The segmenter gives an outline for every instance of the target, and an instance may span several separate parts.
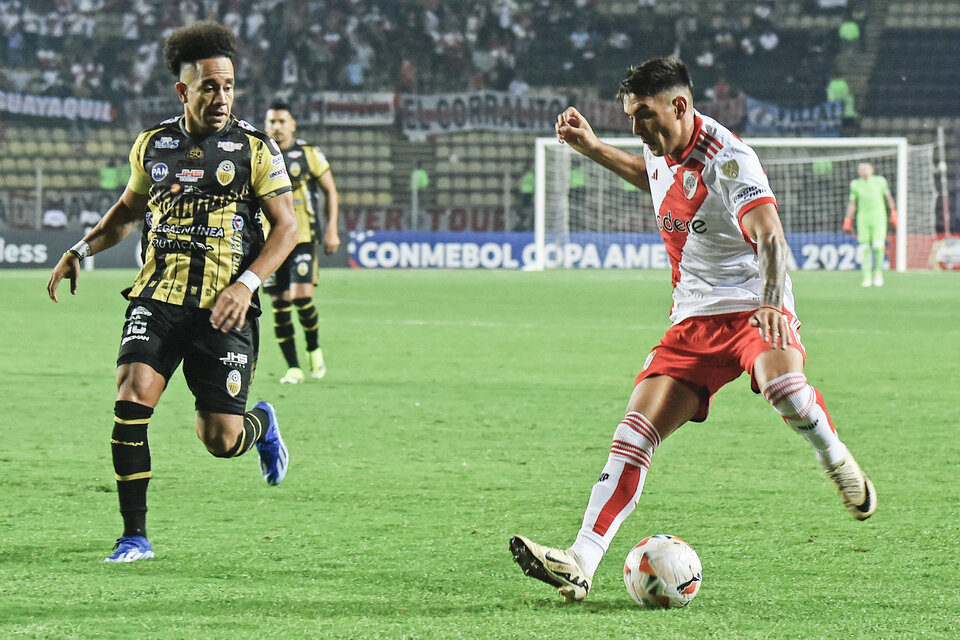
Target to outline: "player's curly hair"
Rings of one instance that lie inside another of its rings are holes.
[[[642,97],[657,95],[663,91],[683,87],[693,93],[693,84],[686,66],[682,61],[676,58],[655,58],[629,68],[622,79],[615,99],[622,103],[626,95],[630,94]]]
[[[179,28],[172,32],[165,42],[164,53],[167,67],[175,77],[179,77],[182,65],[192,63],[198,60],[217,57],[225,57],[232,60],[236,54],[236,37],[230,29],[212,20],[207,20]]]

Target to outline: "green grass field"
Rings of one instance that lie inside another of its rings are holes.
[[[124,566],[101,563],[121,529],[110,456],[115,360],[124,305],[118,291],[132,279],[131,271],[84,272],[75,298],[63,286],[59,306],[45,299],[46,272],[5,270],[0,277],[0,380],[3,426],[0,453],[0,638],[585,638],[960,638],[960,440],[957,420],[960,374],[960,281],[951,274],[889,274],[883,289],[860,289],[858,273],[794,273],[810,380],[823,392],[841,435],[877,485],[880,506],[874,518],[860,523],[847,514],[809,448],[741,378],[718,393],[708,422],[687,425],[657,449],[640,505],[622,527],[585,603],[565,605],[550,587],[523,576],[507,550],[514,532],[557,546],[570,544],[638,370],[667,325],[669,274],[661,271],[548,273],[329,270],[317,294],[328,377],[292,388],[276,383],[284,369],[268,315],[253,397],[274,402],[292,456],[285,484],[270,488],[260,478],[255,453],[235,461],[211,458],[194,435],[192,399],[179,373],[172,380],[150,424],[153,467],[148,525],[157,558]],[[653,532],[679,534],[699,551],[704,569],[703,589],[687,609],[649,612],[635,606],[621,583],[622,560],[632,545]]]

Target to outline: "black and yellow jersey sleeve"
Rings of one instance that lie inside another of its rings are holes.
[[[148,130],[139,134],[132,147],[129,154],[130,172],[130,176],[127,186],[132,192],[142,195],[148,194],[151,185],[149,175],[145,172],[143,160],[145,151],[148,141],[155,130]]]
[[[312,145],[303,145],[304,157],[309,168],[309,172],[313,178],[318,179],[330,169],[330,165],[324,154],[316,147]]]
[[[264,136],[260,137],[249,135],[252,161],[251,162],[251,183],[254,195],[261,200],[269,199],[281,193],[291,190],[291,183],[281,151],[273,140]]]

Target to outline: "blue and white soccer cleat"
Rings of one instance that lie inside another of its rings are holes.
[[[271,485],[279,485],[284,479],[287,471],[289,458],[288,451],[280,433],[276,411],[270,403],[262,401],[254,405],[254,409],[262,409],[269,415],[269,424],[262,440],[256,443],[259,457],[261,471],[266,482]]]
[[[154,557],[151,544],[147,538],[142,536],[123,536],[116,540],[113,554],[103,560],[104,562],[115,563],[128,562],[132,562],[143,559],[148,559]]]

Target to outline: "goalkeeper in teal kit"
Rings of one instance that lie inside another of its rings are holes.
[[[868,161],[858,165],[859,178],[851,181],[849,203],[843,225],[844,232],[852,232],[855,214],[863,277],[862,286],[883,286],[883,278],[882,274],[886,243],[888,212],[890,225],[895,227],[897,223],[897,210],[886,178],[874,174],[874,168]]]

